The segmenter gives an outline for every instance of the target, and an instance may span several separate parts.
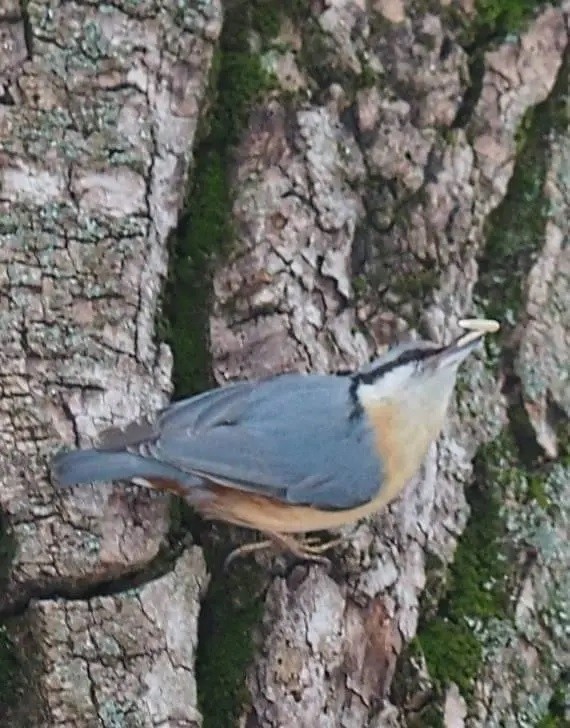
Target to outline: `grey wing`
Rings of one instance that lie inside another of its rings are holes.
[[[134,421],[123,427],[111,427],[104,430],[98,435],[98,449],[110,451],[131,450],[139,450],[142,445],[155,440],[160,435],[172,430],[183,428],[196,431],[232,420],[237,416],[255,385],[250,382],[238,382],[172,403],[158,412],[156,423],[146,419]]]
[[[173,403],[159,413],[158,427],[161,432],[183,428],[198,431],[236,420],[247,405],[249,397],[255,388],[256,382],[237,382]]]
[[[194,411],[191,399],[186,413],[181,405],[169,415],[168,409],[164,412],[160,434],[150,451],[158,458],[188,472],[229,487],[252,491],[294,504],[304,504],[326,509],[348,509],[370,501],[381,487],[382,474],[380,461],[375,453],[372,433],[363,416],[350,418],[351,406],[347,377],[291,375],[274,378],[231,391],[216,390]]]

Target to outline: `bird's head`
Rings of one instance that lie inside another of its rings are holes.
[[[427,341],[416,341],[399,344],[355,373],[353,379],[358,399],[365,407],[383,404],[406,405],[406,409],[415,408],[420,409],[433,408],[438,411],[441,407],[446,408],[454,387],[459,366],[480,343],[486,334],[498,331],[499,325],[494,321],[473,319],[460,322],[465,331],[450,344],[443,346]]]

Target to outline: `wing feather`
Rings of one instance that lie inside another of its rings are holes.
[[[162,410],[159,416],[158,426],[161,432],[183,428],[188,428],[196,431],[200,431],[224,422],[236,419],[247,404],[250,395],[255,385],[250,382],[239,382],[221,387],[174,403]]]
[[[150,449],[154,456],[183,470],[228,487],[252,491],[290,503],[310,505],[326,509],[349,508],[368,502],[379,491],[382,476],[380,462],[375,453],[372,432],[363,417],[350,419],[349,381],[344,377],[288,374],[253,384],[234,385],[208,393],[194,402],[178,403],[165,410],[160,421],[159,436]]]

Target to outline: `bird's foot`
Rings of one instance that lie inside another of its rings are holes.
[[[306,554],[311,555],[319,555],[343,543],[343,537],[339,537],[323,542],[319,537],[310,537],[297,542],[297,543]]]
[[[274,546],[274,541],[267,539],[262,541],[248,543],[234,549],[229,554],[224,561],[223,568],[226,571],[232,562],[239,558],[248,555],[252,553],[270,548]]]
[[[292,536],[276,533],[270,533],[269,538],[262,541],[245,544],[235,549],[229,554],[224,563],[224,569],[228,568],[231,563],[237,558],[259,551],[274,547],[291,553],[299,559],[315,562],[330,567],[330,559],[320,555],[343,542],[342,537],[323,542],[317,537],[310,537],[302,539],[297,539]]]

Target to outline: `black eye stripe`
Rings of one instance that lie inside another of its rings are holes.
[[[362,373],[357,373],[353,375],[353,383],[371,384],[394,369],[409,363],[422,361],[435,355],[441,352],[445,347],[437,348],[417,348],[406,351],[392,361],[380,365],[369,371]]]
[[[363,410],[357,395],[357,389],[360,384],[372,384],[380,378],[397,367],[413,362],[419,362],[429,358],[443,351],[446,347],[438,347],[434,348],[416,348],[405,351],[392,361],[380,365],[366,372],[359,372],[352,374],[349,389],[349,395],[351,407],[349,417],[350,421],[363,415]]]

